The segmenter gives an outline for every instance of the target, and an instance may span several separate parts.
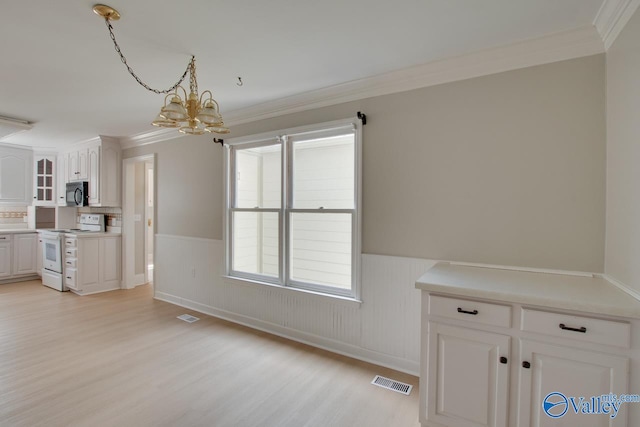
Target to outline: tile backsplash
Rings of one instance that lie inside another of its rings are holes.
[[[4,225],[13,225],[18,224],[26,226],[25,218],[27,217],[27,206],[4,206],[0,208],[0,229]]]

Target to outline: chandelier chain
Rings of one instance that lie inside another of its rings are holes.
[[[160,90],[152,88],[142,81],[141,79],[133,70],[129,65],[116,40],[111,23],[109,18],[105,18],[105,22],[107,26],[116,51],[119,55],[122,62],[126,67],[131,76],[142,86],[149,91],[159,94],[166,94],[175,90],[184,80],[188,72],[191,71],[190,84],[193,89],[194,83],[197,91],[197,82],[195,82],[195,58],[193,55],[185,71],[178,81],[171,87],[165,90]]]
[[[190,73],[190,92],[193,93],[198,94],[198,87],[196,75],[195,57],[192,57],[192,59],[189,65]]]

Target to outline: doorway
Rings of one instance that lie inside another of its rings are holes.
[[[153,284],[154,272],[154,244],[156,229],[156,213],[155,209],[156,191],[156,156],[152,154],[123,160],[124,175],[123,184],[123,250],[122,254],[123,274],[123,288],[130,289],[143,284]]]

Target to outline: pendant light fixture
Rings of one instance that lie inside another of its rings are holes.
[[[229,129],[224,124],[217,101],[213,97],[212,91],[206,90],[199,96],[196,72],[195,56],[192,57],[185,71],[178,81],[171,87],[165,90],[159,90],[151,88],[138,77],[129,65],[116,40],[111,22],[121,19],[118,11],[109,6],[98,4],[93,7],[93,11],[98,15],[104,18],[116,51],[129,72],[139,84],[148,90],[158,94],[166,94],[164,104],[152,124],[159,127],[176,128],[182,133],[190,135],[200,135],[206,132],[221,134],[229,133]],[[189,95],[181,84],[189,73]]]

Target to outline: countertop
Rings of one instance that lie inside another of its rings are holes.
[[[121,236],[121,232],[109,232],[111,231],[103,232],[91,232],[74,231],[70,232],[65,232],[64,235],[71,235],[75,237],[91,237],[89,236],[98,237]],[[16,234],[35,233],[44,232],[52,229],[0,229],[0,234]]]
[[[65,232],[64,234],[67,236],[75,237],[79,238],[96,237],[110,237],[121,236],[121,233],[109,232],[90,232],[75,231],[71,232]]]
[[[466,297],[473,297],[553,308],[580,311],[589,313],[636,318],[640,318],[640,302],[633,297],[602,277],[561,274],[460,265],[445,263],[438,263],[417,280],[416,288],[427,291]]]
[[[29,229],[23,228],[25,229],[0,229],[0,234],[17,234],[34,233],[38,233],[39,230],[33,229]]]

